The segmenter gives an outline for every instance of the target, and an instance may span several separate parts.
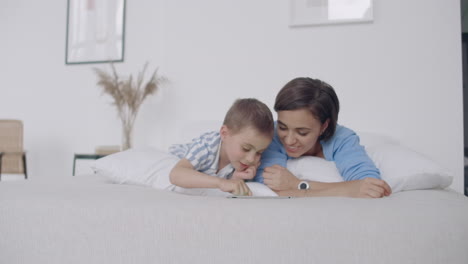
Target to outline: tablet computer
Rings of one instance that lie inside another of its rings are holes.
[[[239,196],[233,195],[235,196],[227,196],[227,198],[238,199],[290,199],[295,197],[289,196]]]

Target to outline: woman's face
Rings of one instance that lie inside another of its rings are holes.
[[[282,111],[278,111],[277,132],[281,142],[285,148],[288,155],[295,158],[307,155],[318,156],[321,152],[321,147],[318,139],[321,134],[328,126],[328,121],[323,124],[317,119],[312,114],[309,109],[303,108],[302,109]]]

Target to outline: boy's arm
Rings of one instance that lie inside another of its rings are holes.
[[[200,172],[194,169],[193,165],[186,159],[181,159],[173,168],[170,173],[170,179],[171,183],[184,188],[220,188],[222,178],[214,177]]]
[[[192,164],[186,159],[181,159],[173,168],[170,173],[170,179],[171,183],[180,187],[187,188],[217,188],[225,192],[229,192],[235,195],[252,195],[250,190],[243,180],[239,179],[232,179],[228,180],[226,179],[208,175],[195,170]]]

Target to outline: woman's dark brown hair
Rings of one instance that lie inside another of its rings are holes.
[[[305,108],[309,110],[315,118],[319,120],[323,124],[329,119],[329,125],[320,137],[319,140],[327,140],[333,136],[335,132],[338,118],[339,108],[339,100],[332,86],[318,79],[314,79],[306,77],[301,77],[293,79],[289,82],[281,89],[276,98],[274,108],[275,111],[295,110]]]

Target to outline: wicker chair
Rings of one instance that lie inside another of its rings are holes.
[[[26,154],[23,148],[23,125],[22,121],[18,120],[0,120],[0,181],[2,173],[15,174],[24,174],[25,179],[27,179],[26,158]]]

